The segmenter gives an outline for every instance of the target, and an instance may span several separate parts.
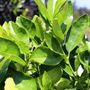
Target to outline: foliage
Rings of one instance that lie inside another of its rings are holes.
[[[75,21],[73,21],[73,9],[71,1],[63,0],[57,0],[52,2],[52,0],[48,0],[47,8],[41,0],[35,0],[35,1],[38,6],[40,12],[40,16],[35,15],[33,19],[32,20],[28,20],[28,19],[22,16],[17,17],[16,22],[6,22],[1,26],[0,27],[0,89],[4,89],[7,90],[9,85],[14,90],[66,90],[89,90],[90,88],[90,65],[89,67],[90,59],[90,43],[89,41],[85,39],[85,33],[89,25],[89,18],[86,14],[80,17]]]

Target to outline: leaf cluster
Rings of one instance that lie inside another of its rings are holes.
[[[75,21],[73,21],[73,9],[71,1],[63,0],[48,0],[47,7],[45,5],[41,0],[35,0],[35,1],[38,6],[40,12],[40,16],[35,15],[33,19],[31,20],[28,19],[22,16],[17,17],[16,21],[15,22],[9,21],[11,22],[6,22],[1,26],[0,27],[0,89],[11,90],[89,90],[90,88],[90,65],[89,67],[90,61],[90,43],[85,37],[85,33],[89,25],[90,20],[88,16],[84,15],[80,17]]]

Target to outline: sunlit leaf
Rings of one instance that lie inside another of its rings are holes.
[[[5,82],[5,86],[4,89],[7,90],[19,90],[18,87],[17,89],[13,79],[10,77],[8,78],[7,78]]]
[[[70,52],[81,42],[83,38],[85,33],[88,26],[88,19],[87,15],[85,15],[81,17],[73,24],[69,37],[69,38],[66,44],[66,49],[67,47],[68,52]]]
[[[18,17],[16,19],[16,24],[20,27],[26,30],[27,31],[30,38],[34,38],[34,37],[36,34],[36,29],[34,23],[30,20],[22,16]]]

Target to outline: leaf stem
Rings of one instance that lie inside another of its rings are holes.
[[[63,51],[64,58],[66,62],[69,66],[74,76],[75,76],[75,73],[70,63],[69,58],[70,54],[69,53],[67,57],[66,55]]]

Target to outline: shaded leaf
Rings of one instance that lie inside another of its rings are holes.
[[[59,43],[56,38],[51,34],[53,33],[45,33],[45,41],[48,47],[55,52],[61,55],[63,54],[63,52]]]
[[[49,87],[47,88],[51,87],[52,83],[51,79],[47,72],[44,72],[42,79],[42,83],[43,87]]]
[[[59,81],[63,73],[60,67],[58,66],[56,66],[56,67],[52,69],[47,72],[51,79],[53,84],[54,84]]]
[[[55,65],[59,64],[62,60],[63,59],[59,56],[61,55],[56,54],[52,51],[49,49],[45,47],[38,47],[38,48],[34,50],[31,56],[30,61],[33,62],[31,61],[36,62],[40,64],[51,65]]]
[[[64,68],[64,70],[68,75],[73,76],[73,73],[70,67],[68,67],[70,66],[66,64]]]
[[[61,78],[59,82],[59,83],[56,84],[56,86],[57,90],[66,90],[66,89],[71,87],[70,83],[71,85],[71,81],[65,78]]]
[[[1,61],[0,62],[0,82],[3,80],[7,72],[9,64],[10,64],[10,59],[9,61],[7,56],[6,58],[5,58]]]
[[[29,76],[22,74],[24,73],[15,72],[13,73],[12,73],[16,86],[19,90],[37,90],[37,87],[35,79]]]

